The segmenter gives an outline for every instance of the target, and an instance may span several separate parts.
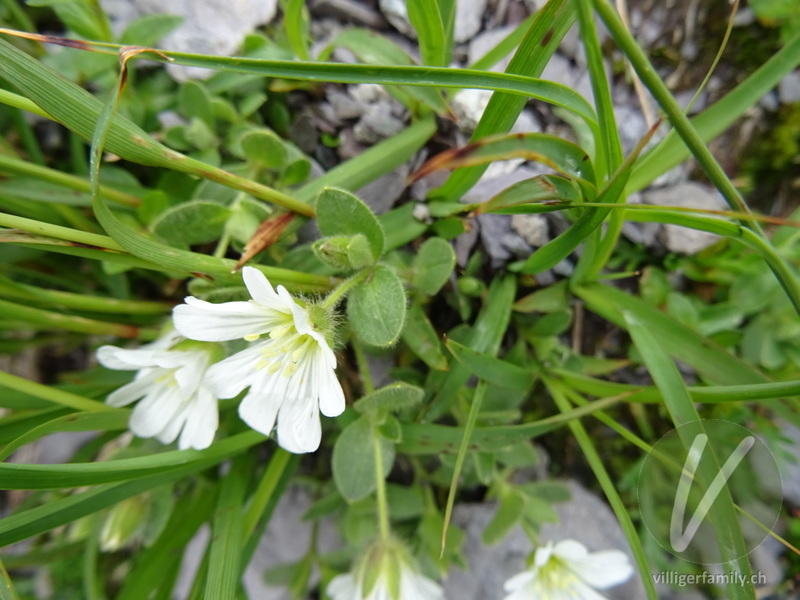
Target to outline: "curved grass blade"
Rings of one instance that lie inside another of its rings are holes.
[[[6,372],[0,371],[0,386],[16,390],[55,404],[74,409],[78,411],[96,412],[100,411],[109,412],[118,410],[100,402],[46,385],[40,384]]]
[[[91,140],[98,120],[103,111],[103,104],[88,92],[52,69],[12,46],[4,40],[0,40],[0,75],[48,113],[50,117],[87,140]],[[312,207],[280,192],[183,155],[162,145],[129,120],[116,114],[108,125],[106,148],[118,156],[142,165],[164,167],[209,179],[308,216],[314,215]],[[128,47],[116,45],[113,54],[134,52]],[[139,48],[135,52],[160,52],[156,50]],[[116,87],[113,95],[119,95]]]
[[[252,452],[236,458],[231,468],[221,485],[217,506],[212,527],[212,536],[209,549],[209,566],[205,594],[206,600],[236,597],[242,553],[242,539],[245,495],[247,484],[254,462]]]
[[[533,178],[521,181],[508,187],[484,203],[477,205],[474,211],[476,215],[491,213],[509,214],[509,212],[520,212],[529,206],[539,209],[543,212],[549,212],[557,209],[557,207],[549,207],[538,203],[566,202],[580,207],[582,196],[577,187],[568,179],[556,176],[541,175]]]
[[[590,415],[596,411],[607,409],[623,401],[627,401],[629,393],[625,393],[592,402],[583,407],[551,417],[520,425],[476,427],[471,434],[468,449],[483,452],[490,452],[501,449],[518,442],[532,439],[561,427],[570,421]],[[398,452],[414,455],[428,455],[442,453],[456,454],[464,437],[464,428],[443,425],[410,423],[402,425],[402,438],[396,447]]]
[[[96,431],[104,431],[123,430],[127,429],[128,418],[130,414],[130,410],[115,409],[114,411],[75,413],[62,416],[30,429],[4,446],[0,452],[0,461],[4,460],[19,448],[52,433],[61,432]]]
[[[539,162],[552,168],[566,177],[573,179],[581,185],[587,200],[594,200],[597,182],[594,170],[588,155],[579,147],[572,143],[552,135],[536,133],[519,134],[486,137],[461,148],[444,151],[430,159],[410,176],[411,182],[440,169],[456,169],[470,166],[481,165],[511,158],[523,158],[528,161]]]
[[[447,534],[457,491],[460,476],[467,453],[469,449],[470,440],[475,428],[477,421],[487,389],[487,383],[481,379],[476,386],[468,417],[458,451],[448,494],[443,524],[441,540],[441,550],[440,557],[443,556],[446,545]]]
[[[605,220],[611,209],[607,208],[587,208],[569,229],[534,252],[527,260],[514,263],[508,269],[525,273],[539,273],[551,268],[564,259]],[[657,124],[648,133],[637,145],[608,182],[597,197],[596,202],[603,204],[612,204],[620,201],[625,185],[630,174],[631,167],[641,151],[657,129]],[[594,264],[585,267],[590,270]]]
[[[661,391],[665,403],[685,448],[688,453],[698,435],[706,435],[702,422],[677,368],[653,334],[648,322],[639,318],[631,312],[623,311],[623,316],[632,339],[656,385]],[[733,599],[752,598],[755,594],[751,577],[751,570],[743,537],[730,493],[726,484],[708,509],[708,517],[714,527],[721,556],[727,567],[743,575],[741,581],[729,581],[727,587],[729,597]],[[698,462],[696,476],[702,490],[708,490],[712,481],[720,471],[720,464],[712,447],[707,451],[711,460]]]
[[[217,441],[209,448],[201,451],[189,450],[168,451],[143,457],[125,458],[102,462],[59,464],[48,465],[4,463],[0,465],[0,489],[24,489],[28,490],[72,488],[100,484],[150,476],[169,468],[218,462],[236,454],[266,439],[262,434],[251,431]]]
[[[160,54],[151,59],[157,62],[168,61],[183,65],[271,77],[309,81],[344,83],[369,83],[431,87],[489,89],[508,93],[519,97],[523,104],[530,98],[553,104],[574,112],[588,122],[595,123],[596,117],[591,106],[580,94],[563,85],[527,76],[471,70],[439,67],[358,65],[335,63],[305,63],[297,61],[274,61],[240,57],[232,58],[162,50],[148,49]],[[116,44],[90,43],[93,48],[107,48],[106,53],[116,54],[126,47]],[[15,58],[5,46],[11,46],[4,42],[0,57],[8,55],[10,61]],[[27,95],[54,117],[51,106],[45,106],[25,91]],[[0,66],[0,73],[4,76],[19,74],[16,70],[9,69],[3,70]],[[26,65],[38,62],[20,52]],[[170,150],[173,159],[178,155],[184,163],[192,160]],[[163,161],[167,157],[160,157],[152,150],[148,155],[150,159],[159,158]],[[0,29],[2,33],[17,35],[22,33]],[[109,147],[117,139],[109,135]]]
[[[445,343],[448,349],[459,362],[464,365],[473,373],[485,381],[502,387],[523,390],[527,390],[532,387],[537,377],[537,373],[530,369],[522,367],[498,358],[477,352],[450,339],[446,339]]]
[[[753,366],[734,356],[712,341],[695,332],[666,314],[637,298],[612,286],[596,283],[590,283],[574,287],[572,292],[586,302],[587,307],[607,320],[621,327],[625,327],[626,322],[622,312],[629,312],[644,322],[666,351],[688,364],[707,380],[722,385],[767,383],[768,379]]]

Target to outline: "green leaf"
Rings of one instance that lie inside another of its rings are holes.
[[[542,175],[530,179],[524,180],[510,186],[484,203],[476,207],[476,214],[491,213],[523,212],[519,208],[528,205],[550,201],[579,202],[583,199],[580,190],[567,178],[551,175]]]
[[[447,340],[446,344],[448,348],[458,361],[479,377],[489,382],[502,387],[516,389],[530,389],[535,381],[538,374],[533,370],[524,368],[492,356],[477,352],[452,340]]]
[[[507,489],[505,493],[501,493],[499,505],[494,516],[482,533],[482,542],[486,545],[492,545],[500,541],[521,519],[526,503],[526,497],[520,492],[513,489]]]
[[[450,244],[440,238],[431,238],[422,244],[412,263],[412,267],[414,272],[412,285],[420,291],[428,295],[435,295],[447,281],[455,266],[456,256]]]
[[[516,301],[513,306],[513,310],[524,313],[537,312],[543,312],[548,313],[562,311],[568,308],[568,282],[565,280],[537,291]]]
[[[198,119],[208,127],[211,128],[214,124],[214,113],[211,95],[206,89],[204,85],[197,81],[190,79],[181,86],[178,96],[178,103],[180,112],[188,119]]]
[[[127,45],[150,46],[155,46],[167,35],[176,28],[184,21],[184,17],[176,15],[164,14],[147,14],[136,19],[128,24],[120,39],[121,43]]]
[[[406,323],[402,335],[403,342],[426,364],[431,368],[437,370],[448,370],[448,361],[441,349],[440,336],[435,330],[419,302],[413,301],[408,310]]]
[[[171,245],[182,247],[208,242],[218,239],[221,235],[227,220],[231,214],[231,210],[227,207],[216,202],[204,200],[190,200],[166,210],[150,224],[150,229],[158,236]]]
[[[284,142],[273,132],[266,129],[247,131],[241,138],[240,143],[244,154],[248,161],[261,167],[280,171],[286,166],[288,155]]]
[[[494,279],[491,285],[482,309],[469,335],[468,346],[477,352],[491,356],[496,355],[511,318],[511,307],[516,291],[516,278],[508,275]],[[455,399],[457,391],[469,380],[470,370],[464,365],[458,363],[453,365],[438,387],[426,391],[432,396],[425,419],[433,420],[444,414]]]
[[[422,401],[424,392],[421,388],[402,382],[398,382],[386,386],[365,396],[354,403],[353,408],[361,414],[399,411],[414,407]]]
[[[398,339],[404,327],[406,307],[406,296],[401,281],[391,269],[383,265],[378,265],[367,281],[354,288],[348,297],[347,306],[348,319],[354,332],[362,341],[373,346],[384,347],[393,345]]]
[[[625,320],[622,315],[623,311],[633,314],[655,336],[666,351],[692,367],[707,380],[722,385],[766,383],[767,378],[750,364],[732,355],[712,341],[688,328],[666,314],[625,292],[607,285],[594,283],[574,288],[573,292],[585,301],[588,308],[620,327],[625,327]]]
[[[374,443],[374,437],[377,436],[380,447],[384,474],[390,472],[394,459],[394,446],[376,432],[368,416],[364,415],[346,427],[335,443],[332,460],[333,477],[337,488],[345,499],[351,502],[355,502],[371,494],[377,487]]]
[[[406,4],[409,20],[416,31],[419,44],[422,63],[434,66],[447,66],[445,55],[447,45],[444,26],[438,4],[429,0],[408,0]]]
[[[242,557],[242,544],[245,495],[255,459],[251,453],[236,458],[221,485],[213,523],[212,534],[209,549],[209,564],[207,582],[204,596],[206,600],[235,597],[239,578],[239,567]]]
[[[316,218],[321,233],[326,236],[352,236],[358,234],[363,234],[369,242],[374,260],[378,260],[383,253],[384,245],[384,235],[380,224],[375,216],[365,203],[351,193],[341,189],[326,187],[320,192],[316,204]]]

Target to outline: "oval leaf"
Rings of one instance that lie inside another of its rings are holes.
[[[324,188],[319,194],[316,205],[316,218],[321,233],[325,236],[352,236],[360,233],[364,235],[369,242],[373,257],[376,261],[382,254],[384,246],[384,236],[383,231],[376,217],[363,201],[347,191],[335,188]]]
[[[378,265],[370,279],[363,284],[353,289],[348,298],[347,313],[352,329],[361,340],[368,344],[381,347],[390,346],[396,342],[402,331],[405,319],[406,305],[406,296],[401,282],[395,273],[386,266]]]
[[[378,435],[373,429],[368,416],[363,416],[346,427],[337,440],[334,448],[332,460],[332,467],[335,484],[344,498],[350,502],[355,502],[366,497],[376,489],[375,455],[373,441],[373,435]],[[388,473],[391,469],[394,458],[394,446],[382,437],[380,437],[380,447],[382,458],[383,473]]]

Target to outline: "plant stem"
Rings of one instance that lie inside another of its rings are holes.
[[[366,356],[362,344],[357,339],[353,338],[351,342],[355,356],[364,389],[365,394],[371,394],[375,389],[374,384],[370,373]]]
[[[625,27],[611,5],[605,0],[591,0],[596,11],[604,22],[615,41],[667,116],[673,126],[707,174],[712,183],[719,189],[732,209],[737,210],[749,215],[750,209],[698,134],[681,108],[649,61],[644,51]],[[757,222],[746,220],[754,230],[763,235],[763,232]]]
[[[379,523],[380,536],[382,541],[388,542],[391,536],[391,530],[388,513],[388,506],[386,494],[385,479],[379,432],[377,427],[373,424],[372,428],[373,442],[373,449],[375,457],[376,493],[376,498]]]
[[[114,298],[90,296],[55,290],[49,290],[29,285],[14,282],[0,275],[0,295],[12,298],[45,302],[68,308],[95,312],[151,315],[166,314],[172,307],[172,303],[134,300],[122,300]]]
[[[44,166],[30,163],[8,156],[0,155],[0,171],[26,176],[63,186],[70,189],[87,193],[91,193],[91,185],[88,180]],[[100,190],[101,195],[108,200],[123,205],[134,207],[140,205],[140,200],[135,196],[112,189],[107,186],[101,185]]]
[[[11,215],[4,213],[0,213],[0,226],[5,227],[19,229],[32,233],[76,243],[123,252],[127,251],[110,237],[81,231],[28,218]]]
[[[322,307],[328,309],[333,309],[344,297],[352,288],[361,283],[370,276],[373,272],[371,268],[367,268],[343,282],[333,290],[330,293],[321,304]]]
[[[146,329],[131,325],[96,320],[39,309],[10,302],[0,299],[0,310],[5,318],[16,319],[26,322],[36,324],[48,329],[54,328],[81,333],[88,333],[106,335],[112,335],[125,338],[134,338],[152,340],[158,338],[158,331],[154,329]]]

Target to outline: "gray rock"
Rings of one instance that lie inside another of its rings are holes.
[[[539,247],[543,246],[550,240],[548,222],[544,215],[538,214],[518,214],[512,216],[511,223],[511,228],[517,233],[532,247]]]
[[[315,0],[310,3],[310,9],[313,16],[331,16],[356,23],[374,29],[384,29],[388,25],[385,19],[368,3],[360,2],[356,0]]]
[[[379,0],[379,8],[388,22],[396,29],[408,37],[416,39],[416,32],[409,20],[406,4],[404,0]]]
[[[404,128],[404,122],[393,114],[391,105],[388,103],[375,103],[367,106],[361,118],[356,124],[353,129],[356,141],[365,144],[373,144],[383,139],[391,137],[401,132]]]
[[[518,259],[524,259],[532,254],[533,249],[523,237],[514,232],[508,232],[503,235],[500,241],[501,245],[513,256]]]
[[[481,28],[483,16],[486,10],[487,0],[470,0],[457,3],[454,28],[454,40],[458,43],[463,43],[471,40]],[[416,32],[410,22],[406,4],[404,0],[379,0],[379,7],[388,22],[398,31],[410,38],[416,39]]]
[[[502,242],[503,238],[511,232],[511,217],[508,215],[485,214],[477,217],[480,228],[480,237],[484,248],[491,261],[492,267],[496,268],[502,265],[513,256]]]
[[[327,91],[326,96],[335,113],[336,117],[342,120],[355,119],[360,117],[363,112],[364,108],[363,104],[358,101],[352,96],[336,88],[330,87]]]
[[[652,247],[658,244],[657,238],[662,229],[661,225],[657,223],[639,223],[626,220],[623,224],[622,229],[622,234],[635,243],[642,244],[648,247]],[[634,193],[627,198],[626,203],[636,205],[642,202],[640,193]]]
[[[161,0],[101,0],[101,5],[108,15],[116,31],[122,31],[133,19],[150,14],[166,14],[179,15],[185,18],[182,24],[163,39],[162,46],[170,50],[225,56],[232,55],[239,47],[245,36],[259,26],[271,22],[277,11],[277,0],[172,0],[168,3]],[[213,74],[214,70],[176,65],[167,65],[167,71],[179,82],[190,78],[204,79]]]
[[[509,25],[485,31],[474,37],[474,39],[470,42],[468,52],[468,64],[473,64],[484,56],[506,37],[516,29],[516,25]],[[489,70],[499,72],[505,72],[514,51],[510,52]]]
[[[725,210],[727,206],[722,197],[715,189],[695,182],[686,182],[669,187],[644,192],[642,196],[645,204],[717,210]],[[688,254],[694,254],[717,242],[718,236],[709,233],[675,225],[664,225],[665,243],[670,251]]]
[[[783,77],[778,86],[778,93],[781,104],[788,104],[800,101],[800,72],[794,71]]]
[[[483,17],[486,12],[487,4],[487,0],[469,0],[457,2],[453,36],[455,43],[461,43],[468,42],[480,31],[482,24]]]
[[[362,104],[374,103],[384,101],[389,101],[393,98],[388,93],[383,86],[376,84],[357,84],[348,88],[348,92],[354,99]]]
[[[472,252],[472,250],[477,242],[479,235],[478,227],[474,226],[473,222],[470,222],[472,226],[469,226],[466,231],[457,237],[454,242],[454,249],[456,256],[457,264],[462,268],[466,266]]]
[[[614,108],[614,112],[618,130],[622,144],[623,151],[626,155],[631,152],[642,139],[648,131],[648,127],[645,119],[640,110],[636,107],[629,105],[627,106],[618,106]]]
[[[470,133],[474,131],[487,106],[492,95],[491,90],[475,89],[465,89],[457,93],[452,99],[450,105],[457,119],[457,125],[463,132]]]
[[[403,164],[392,171],[382,176],[358,190],[356,195],[360,198],[378,215],[388,212],[403,193],[407,186],[406,183],[410,170],[408,164]]]
[[[503,585],[506,580],[525,569],[527,557],[533,549],[530,541],[520,527],[516,527],[503,540],[491,547],[484,546],[481,541],[481,535],[493,516],[496,508],[489,504],[456,506],[453,516],[453,523],[462,528],[466,536],[464,547],[465,555],[470,568],[466,571],[452,570],[444,584],[446,597],[461,600],[501,600],[504,596]],[[627,553],[633,565],[633,560],[627,541],[612,511],[601,499],[587,491],[577,483],[572,481],[568,483],[573,498],[568,502],[554,506],[560,520],[558,524],[545,524],[542,528],[541,541],[571,539],[578,540],[591,551],[618,549]],[[629,582],[602,592],[610,600],[638,600],[646,597],[639,575],[635,573]]]
[[[312,523],[302,520],[303,514],[313,505],[313,499],[306,489],[296,485],[291,485],[282,496],[262,538],[244,575],[244,586],[249,597],[261,600],[286,600],[290,597],[285,588],[267,585],[264,581],[263,574],[266,569],[285,563],[297,561],[307,554],[312,538]],[[317,549],[322,553],[328,552],[342,545],[335,525],[332,520],[320,520],[317,537]],[[319,573],[313,573],[311,580],[312,585],[319,580]]]

